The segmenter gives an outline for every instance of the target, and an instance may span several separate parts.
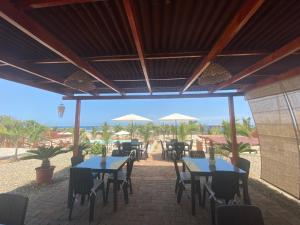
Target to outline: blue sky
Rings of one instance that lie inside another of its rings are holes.
[[[113,118],[127,114],[132,113],[138,114],[149,118],[158,123],[158,118],[175,112],[197,117],[201,123],[209,125],[219,124],[224,119],[228,119],[228,107],[226,98],[205,98],[201,99],[179,99],[157,100],[124,100],[102,101],[82,101],[81,125],[88,126],[97,126],[106,121],[110,123]],[[62,96],[51,92],[45,91],[16,83],[0,79],[0,115],[9,115],[15,118],[26,120],[32,119],[49,126],[72,126],[74,122],[75,106],[75,101],[62,101]],[[247,103],[243,97],[235,97],[235,108],[236,118],[251,117],[251,112]],[[59,118],[57,112],[57,106],[63,102],[66,110],[63,118]]]

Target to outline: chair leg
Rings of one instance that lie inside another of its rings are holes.
[[[69,209],[69,215],[68,219],[71,220],[71,219],[73,208],[75,198],[73,196],[70,202]]]
[[[85,194],[81,195],[81,199],[80,204],[83,205],[85,201],[85,195],[83,195]]]
[[[211,211],[211,219],[212,225],[215,225],[215,201],[211,199],[210,203]]]
[[[178,190],[178,186],[179,180],[177,177],[175,185],[175,192],[176,194]]]
[[[107,201],[106,197],[105,186],[103,182],[102,192],[103,202],[104,207],[106,205],[106,201]]]
[[[130,194],[133,194],[133,191],[131,179],[130,177],[128,180],[130,192]]]
[[[202,195],[201,190],[201,186],[200,182],[201,181],[197,182],[197,187],[196,185],[198,194],[199,207],[200,206],[202,205],[202,200],[201,193]]]
[[[107,181],[106,192],[106,203],[108,200],[109,189],[110,187],[110,183],[111,182]]]
[[[203,194],[202,205],[203,209],[205,207],[206,195],[206,188],[203,189]]]
[[[95,199],[95,195],[93,194],[91,194],[90,201],[89,217],[89,223],[91,223],[94,219],[94,213]]]
[[[129,183],[125,182],[124,183],[122,186],[124,194],[124,198],[125,204],[128,204],[129,203],[128,192],[128,184]]]
[[[182,196],[184,188],[183,187],[180,183],[179,186],[177,194],[177,203],[179,204],[181,201]]]

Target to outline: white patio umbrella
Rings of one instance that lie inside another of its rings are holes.
[[[131,134],[129,132],[122,130],[120,131],[115,133],[115,135],[120,136],[127,135]]]
[[[167,116],[161,118],[158,120],[165,121],[175,121],[176,131],[176,140],[177,138],[177,121],[183,122],[192,121],[197,121],[198,119],[194,117],[189,116],[177,113],[172,113],[174,114],[171,114]]]
[[[135,114],[129,114],[124,116],[123,116],[113,119],[113,121],[124,121],[131,122],[132,127],[133,129],[133,123],[136,121],[150,121],[148,122],[153,121],[149,119]],[[133,136],[133,135],[132,131],[131,134],[131,140]]]

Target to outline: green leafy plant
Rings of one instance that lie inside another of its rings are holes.
[[[55,147],[51,146],[49,147],[43,146],[41,146],[36,149],[38,150],[28,150],[27,152],[31,154],[26,156],[25,156],[20,159],[25,160],[33,159],[42,160],[42,162],[41,167],[45,168],[49,168],[50,166],[50,160],[48,159],[52,158],[57,155],[65,153],[70,151],[69,149],[67,150],[63,150],[62,147]]]
[[[83,155],[84,155],[88,154],[91,148],[91,144],[88,142],[83,142],[79,143],[78,147],[78,151]],[[70,146],[69,150],[72,151],[74,150],[74,145]]]
[[[232,142],[228,139],[226,139],[226,144],[216,145],[216,149],[215,153],[223,155],[228,157],[232,151]],[[248,143],[238,143],[237,145],[237,149],[239,153],[248,153],[257,152],[256,150],[252,149],[251,150],[251,145]]]
[[[101,144],[99,143],[94,143],[91,145],[90,152],[91,154],[96,155],[100,155],[102,153],[101,150]]]
[[[144,125],[140,125],[138,128],[139,133],[143,138],[144,143],[148,142],[154,129],[153,130],[153,125],[152,123],[148,123]]]
[[[185,141],[188,134],[188,132],[187,125],[185,123],[181,123],[178,127],[178,137],[179,141]]]
[[[104,142],[104,143],[108,149],[108,146],[112,136],[112,132],[110,131],[110,127],[106,122],[101,126],[102,134],[102,138]]]

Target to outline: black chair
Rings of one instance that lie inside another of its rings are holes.
[[[166,149],[165,148],[162,140],[160,140],[161,148],[162,154],[161,152],[161,157],[164,161],[166,157]]]
[[[250,166],[251,164],[249,160],[242,158],[239,157],[237,160],[236,164],[236,168],[237,167],[245,171],[246,173],[246,180],[248,181],[249,174],[250,170]],[[242,187],[242,181],[240,178],[238,191],[237,193],[240,198],[240,187]]]
[[[131,142],[123,142],[121,145],[121,149],[122,151],[127,153],[127,157],[129,155],[132,149],[132,145]]]
[[[113,150],[111,154],[111,156],[128,156],[128,153],[124,151],[120,150]]]
[[[264,225],[264,223],[261,211],[258,207],[254,206],[246,205],[233,205],[229,206],[221,206],[217,207],[216,212],[216,224],[219,225]]]
[[[89,210],[90,210],[89,215],[89,222],[93,221],[94,215],[94,209],[96,197],[96,192],[102,189],[103,202],[105,205],[105,189],[103,180],[95,180],[93,179],[92,170],[88,168],[80,168],[72,167],[74,168],[70,168],[69,191],[68,203],[69,213],[69,220],[71,220],[72,213],[75,200],[77,196],[81,196],[81,205],[83,205],[86,197],[87,196],[90,203]]]
[[[145,148],[141,148],[138,150],[140,153],[140,158],[141,156],[141,159],[144,154],[145,158],[148,158],[148,152],[149,142],[146,142],[145,146],[143,147]]]
[[[28,202],[28,198],[20,195],[13,194],[7,193],[2,193],[4,194],[0,194],[0,222],[1,224],[14,225],[24,225],[24,223]]]
[[[79,155],[77,156],[73,156],[71,159],[71,163],[72,167],[73,167],[84,161],[84,156],[83,155]]]
[[[180,203],[181,201],[182,195],[184,190],[186,190],[185,184],[192,184],[191,176],[189,172],[180,172],[179,169],[178,165],[178,161],[175,156],[173,159],[176,175],[175,192],[177,195],[177,203]],[[198,194],[199,205],[201,205],[201,191],[200,178],[198,177],[195,178],[195,182],[194,184],[196,188],[196,190]]]
[[[183,159],[182,158],[184,153],[185,147],[185,143],[183,142],[176,142],[174,145],[174,149],[176,153],[176,156],[177,160]]]
[[[239,174],[235,172],[229,171],[218,171],[212,173],[212,178],[211,185],[205,183],[205,187],[203,197],[203,206],[205,203],[205,198],[206,192],[208,192],[210,201],[210,204],[212,224],[215,224],[215,208],[217,204],[229,204],[230,202],[234,200],[234,198],[237,193],[239,181]]]
[[[128,159],[126,171],[122,170],[119,171],[117,175],[117,179],[119,187],[121,186],[123,190],[125,203],[128,204],[129,200],[128,195],[128,186],[130,190],[131,195],[133,193],[132,186],[131,175],[135,158],[135,151],[132,151],[129,156],[129,161]],[[109,174],[107,181],[106,194],[106,201],[108,200],[108,196],[109,192],[110,184],[114,182],[114,178],[113,174]]]
[[[204,151],[200,150],[202,151],[189,151],[189,156],[192,158],[206,158]]]

